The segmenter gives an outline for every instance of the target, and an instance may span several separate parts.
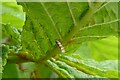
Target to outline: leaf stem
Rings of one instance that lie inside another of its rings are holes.
[[[19,54],[15,54],[13,55],[9,55],[7,60],[9,64],[10,63],[14,63],[18,64],[19,63],[30,62],[34,62],[34,61],[21,56],[21,54],[17,55]]]

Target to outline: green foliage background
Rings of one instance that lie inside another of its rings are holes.
[[[119,22],[118,15],[118,2],[106,2],[102,3],[98,2],[99,3],[91,2],[93,3],[83,2],[76,2],[72,3],[62,2],[43,3],[39,2],[5,2],[0,4],[2,7],[2,13],[1,11],[2,21],[1,23],[2,27],[2,38],[0,38],[0,42],[3,43],[0,48],[2,48],[2,58],[0,57],[2,60],[0,69],[1,77],[6,78],[118,78],[118,20]],[[56,39],[60,41],[64,47],[66,52],[63,54],[60,49],[56,43]]]

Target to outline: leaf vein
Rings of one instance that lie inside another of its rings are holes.
[[[70,6],[69,2],[67,2],[67,5],[71,15],[73,21],[75,26],[77,25],[77,23],[74,16]]]
[[[61,40],[62,38],[62,37],[58,29],[57,28],[55,23],[53,19],[52,18],[52,17],[43,3],[41,3],[42,6],[50,19],[52,23],[54,28],[58,35]]]
[[[106,38],[108,36],[83,36],[79,37],[76,37],[70,40],[74,40],[84,38]]]
[[[97,24],[94,25],[81,28],[80,30],[84,30],[90,28],[97,26],[109,24],[116,22],[118,22],[120,19],[116,19],[118,20],[115,20],[108,22]]]
[[[99,11],[108,4],[111,2],[109,1],[104,4],[93,13],[95,13]]]

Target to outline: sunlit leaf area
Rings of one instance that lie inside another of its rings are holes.
[[[70,80],[72,79],[77,80],[81,80],[86,78],[98,80],[98,78],[106,79],[111,80],[111,78],[118,78],[118,36],[118,22],[120,21],[118,18],[118,2],[18,2],[4,2],[0,3],[0,6],[2,6],[2,11],[0,12],[2,21],[0,23],[1,24],[0,29],[0,51],[0,55],[1,53],[0,60],[0,78],[17,78],[15,79],[24,78],[34,78],[40,80],[47,78],[47,80],[51,80],[53,78],[57,79],[62,78]]]

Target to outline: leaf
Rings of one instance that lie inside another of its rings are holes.
[[[3,24],[2,27],[2,35],[6,36],[7,38],[8,36],[8,40],[3,41],[2,43],[6,43],[4,44],[8,43],[6,44],[10,43],[9,44],[11,43],[11,45],[19,45],[21,41],[21,37],[19,32],[17,28],[16,30],[16,28],[11,26],[7,24]],[[11,42],[12,39],[12,44]],[[10,42],[9,43],[9,41],[10,41]]]
[[[69,3],[63,2],[59,3],[55,2],[49,3],[50,2],[44,3],[37,2],[39,3],[20,2],[19,4],[23,6],[23,8],[27,15],[25,25],[23,26],[23,30],[21,35],[22,49],[23,51],[27,51],[29,56],[36,62],[43,63],[47,60],[46,65],[54,71],[61,77],[66,78],[83,77],[81,78],[92,77],[103,77],[114,78],[118,77],[118,71],[110,70],[102,70],[95,67],[91,67],[90,65],[86,65],[85,63],[77,63],[73,61],[72,62],[73,58],[68,59],[60,58],[59,57],[63,55],[60,48],[59,47],[56,43],[56,39],[57,41],[58,39],[65,48],[66,52],[65,54],[69,54],[74,52],[77,48],[78,49],[81,43],[87,41],[105,38],[111,35],[116,35],[117,31],[117,27],[116,23],[120,20],[116,19],[118,15],[114,12],[112,7],[109,8],[111,9],[106,9],[111,5],[106,5],[105,3],[97,2],[92,4],[94,8],[91,8],[87,2],[83,3]],[[48,60],[52,58],[50,57],[61,60],[62,61],[55,61]],[[108,16],[110,11],[111,13],[109,14],[115,15],[110,18],[112,16],[105,17],[107,14]],[[103,17],[102,17],[98,15],[102,13],[103,13]],[[117,7],[118,6],[115,6],[115,12]],[[109,4],[115,5],[117,5],[113,3]],[[114,24],[115,28],[110,26],[113,26]],[[80,74],[76,74],[76,72],[78,73]],[[95,63],[92,64],[96,65]],[[111,19],[106,19],[109,18]]]
[[[49,69],[49,68],[44,65],[38,64],[36,71],[37,69],[39,76],[39,78],[49,78],[47,77],[55,78],[55,75],[57,78],[57,74],[56,76],[54,72],[53,74],[53,71]]]
[[[60,61],[56,61],[57,65],[61,68],[67,71],[68,71],[69,74],[73,76],[75,77],[73,78],[94,78],[92,77],[96,78],[95,77],[99,77],[97,76],[93,77],[95,76],[93,76],[88,74],[86,74],[81,71],[79,71],[75,68],[70,66],[65,63]]]
[[[118,20],[119,22],[117,11],[118,13],[117,7],[117,3],[106,3],[105,6],[103,5],[104,6],[97,10],[97,12],[93,15],[93,19],[91,19],[91,20],[88,24],[88,26],[86,26],[80,29],[80,31],[78,33],[71,41],[73,41],[73,43],[78,43],[76,44],[81,43],[87,41],[100,39],[105,38],[111,35],[117,35],[118,27]],[[70,49],[67,51],[71,50],[71,47],[68,46],[67,49]],[[109,16],[106,17],[106,15],[111,15],[111,17]],[[114,10],[112,6],[109,5],[113,5],[114,6]],[[73,47],[72,43],[71,44]],[[100,59],[102,58],[97,58]]]
[[[2,57],[0,57],[0,80],[2,77],[2,69],[3,71],[2,62]]]
[[[16,80],[19,80],[17,79],[18,77],[18,73],[17,75],[18,72],[17,71],[16,64],[7,64],[4,68],[3,75],[2,73],[2,78],[16,78]],[[12,75],[11,73],[12,71]]]
[[[118,15],[117,11],[118,13],[117,4],[119,3],[115,2],[114,3],[112,2],[108,2],[106,3],[102,6],[101,7],[100,9],[96,10],[96,12],[91,19],[88,24],[88,25],[80,29],[76,36],[73,38],[73,42],[75,40],[80,43],[87,40],[93,40],[101,38],[103,38],[107,37],[111,35],[117,35],[118,29],[118,24],[119,18],[118,20]]]
[[[2,12],[0,13],[2,17],[2,22],[0,23],[9,24],[17,28],[21,28],[23,25],[25,20],[24,17],[25,19],[25,14],[23,13],[22,8],[19,4],[19,7],[16,2],[2,2],[1,4],[0,2],[0,6],[2,6]],[[16,0],[14,0],[14,1],[15,1]],[[18,25],[18,23],[19,23],[19,24]]]
[[[66,32],[68,32],[68,30],[71,26],[72,25],[72,21],[68,6],[67,7],[66,3],[44,3],[46,4],[40,3],[22,3],[25,10],[29,16],[30,17],[27,17],[26,25],[24,27],[22,35],[22,44],[24,49],[26,49],[31,50],[31,48],[33,52],[32,53],[33,56],[37,58],[34,59],[38,59],[47,54],[45,54],[49,49],[49,51],[53,49],[56,43],[55,40],[57,39],[61,39],[63,35],[65,35]],[[77,6],[80,7],[80,9],[84,9],[82,8],[87,6],[87,2],[86,4],[85,2],[84,4],[81,5],[86,5],[86,6]],[[66,15],[62,15],[64,14],[60,12],[62,11],[63,13],[63,9],[65,14],[66,12]],[[60,6],[64,6],[64,10],[62,7]],[[58,16],[62,16],[64,17],[59,17],[58,19]],[[60,8],[58,12],[58,7]],[[67,23],[62,23],[65,22],[66,22],[67,20]],[[40,7],[39,9],[36,7]],[[85,12],[83,11],[85,10],[81,11],[81,12]],[[47,5],[46,7],[44,6]],[[54,5],[53,7],[51,6]],[[46,11],[49,10],[51,11]],[[54,11],[54,15],[53,13]],[[29,33],[29,37],[28,35]],[[29,6],[30,5],[32,6]],[[47,9],[48,8],[50,9]],[[34,15],[35,14],[37,15]],[[46,15],[43,15],[44,14]],[[30,26],[27,26],[28,25]],[[58,26],[60,27],[57,27]]]
[[[80,55],[82,59],[95,59],[96,61],[111,60],[117,60],[118,58],[118,38],[114,36],[110,36],[110,37],[99,40],[86,42],[83,42],[79,48],[73,53],[75,54],[79,54]],[[70,54],[69,54],[67,55],[72,55]]]
[[[117,68],[118,64],[118,60],[114,61],[110,60],[112,61],[108,60],[110,61],[98,62],[97,62],[93,60],[81,60],[67,56],[62,56],[64,57],[58,59],[63,62],[64,62],[69,65],[73,67],[77,68],[77,70],[79,70],[85,73],[90,75],[102,77],[113,78],[117,78],[118,76],[118,66]],[[112,63],[114,64],[109,64]],[[65,64],[64,67],[66,66]],[[106,64],[108,65],[105,65]]]
[[[2,66],[5,66],[7,62],[8,55],[9,51],[9,46],[7,45],[2,44],[0,47],[2,49],[1,53],[2,51]]]
[[[73,76],[71,75],[65,70],[61,68],[56,64],[49,60],[46,62],[46,64],[47,66],[57,73],[60,77],[65,78],[73,78]]]
[[[113,36],[111,36],[105,39],[99,40],[95,42],[88,42],[88,45],[91,51],[91,52],[93,59],[100,61],[107,60],[118,60],[118,38]]]
[[[26,11],[27,15],[27,20],[24,27],[23,28],[22,37],[22,41],[23,49],[27,51],[30,51],[31,55],[34,59],[38,60],[38,59],[42,60],[46,58],[48,53],[52,56],[55,55],[56,55],[56,51],[60,52],[59,48],[57,46],[57,49],[54,49],[56,45],[56,39],[61,41],[65,39],[61,39],[67,35],[72,29],[72,28],[75,22],[73,21],[76,19],[78,22],[79,18],[82,18],[84,13],[86,13],[88,9],[89,8],[88,3],[71,3],[71,7],[69,4],[63,3],[20,3],[23,7],[24,11]],[[72,7],[76,9],[77,7],[77,9],[73,14],[71,11]],[[97,8],[98,7],[103,3],[101,3],[98,5],[96,4]],[[63,42],[63,44],[68,41],[65,40],[65,42]],[[90,13],[92,14],[94,11]],[[73,16],[76,15],[75,18]],[[72,31],[72,32],[76,32],[74,31]],[[49,53],[52,52],[52,54]],[[58,9],[59,7],[59,11]],[[90,12],[89,10],[88,12]],[[67,15],[64,15],[65,14]],[[62,17],[59,17],[60,16]]]

